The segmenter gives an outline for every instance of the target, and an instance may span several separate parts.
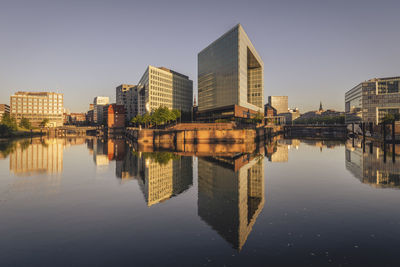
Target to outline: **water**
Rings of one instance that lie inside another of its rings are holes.
[[[398,266],[398,245],[400,241],[400,155],[392,153],[392,147],[388,147],[385,153],[380,147],[367,145],[363,150],[361,142],[275,140],[265,146],[248,147],[216,145],[191,146],[186,153],[150,152],[149,148],[129,145],[123,140],[77,139],[29,139],[0,144],[0,266],[235,266]],[[248,154],[238,155],[236,150],[255,150]]]

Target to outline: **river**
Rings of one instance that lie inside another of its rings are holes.
[[[398,266],[398,246],[400,239],[400,148],[397,144],[394,155],[391,145],[385,151],[378,145],[364,146],[360,141],[298,140],[275,139],[265,145],[260,143],[251,153],[237,153],[228,145],[212,145],[195,147],[186,153],[143,149],[122,139],[108,140],[88,137],[84,138],[50,139],[42,138],[25,139],[0,144],[0,266]]]

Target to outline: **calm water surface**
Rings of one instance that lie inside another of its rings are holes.
[[[278,266],[399,266],[400,220],[400,146],[394,154],[392,146],[384,151],[381,147],[364,145],[358,142],[275,140],[265,146],[261,144],[251,153],[238,154],[233,146],[208,146],[190,147],[186,153],[144,152],[149,150],[128,145],[124,140],[104,140],[93,138],[79,139],[29,139],[0,144],[0,266]]]

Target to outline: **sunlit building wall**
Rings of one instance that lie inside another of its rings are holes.
[[[117,87],[116,88],[116,104],[119,105],[124,105],[124,106],[126,113],[126,120],[129,121],[138,114],[138,103],[137,86],[135,85],[126,84],[122,84]]]
[[[15,117],[18,123],[19,123],[22,118],[26,118],[30,121],[33,126],[39,126],[43,120],[48,119],[47,127],[57,127],[63,125],[63,94],[56,93],[52,92],[18,92],[10,97],[10,110],[11,116]]]
[[[198,110],[201,111],[234,105],[238,105],[254,111],[262,111],[264,99],[263,62],[249,39],[242,26],[238,24],[204,49],[198,55],[198,93],[199,101]]]
[[[193,81],[187,76],[163,67],[148,66],[148,67],[137,85],[138,103],[138,114],[142,115],[156,109],[162,105],[171,109],[177,109],[183,112],[191,112],[193,101]]]
[[[288,113],[288,96],[268,96],[268,101],[269,105],[276,109],[278,115],[282,113]]]
[[[380,123],[383,117],[388,114],[397,115],[395,114],[400,114],[400,77],[390,77],[386,78],[377,78],[366,81],[359,84],[347,92],[345,94],[345,109],[346,123],[356,123],[363,122],[376,124]]]
[[[94,123],[99,125],[103,123],[104,117],[104,107],[109,104],[109,97],[100,96],[96,96],[98,97],[95,97],[93,102],[94,106],[93,113],[93,121]]]

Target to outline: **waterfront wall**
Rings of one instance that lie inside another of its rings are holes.
[[[292,138],[326,138],[345,139],[347,136],[347,132],[346,125],[293,125],[289,126],[284,126],[284,133],[285,137]]]

